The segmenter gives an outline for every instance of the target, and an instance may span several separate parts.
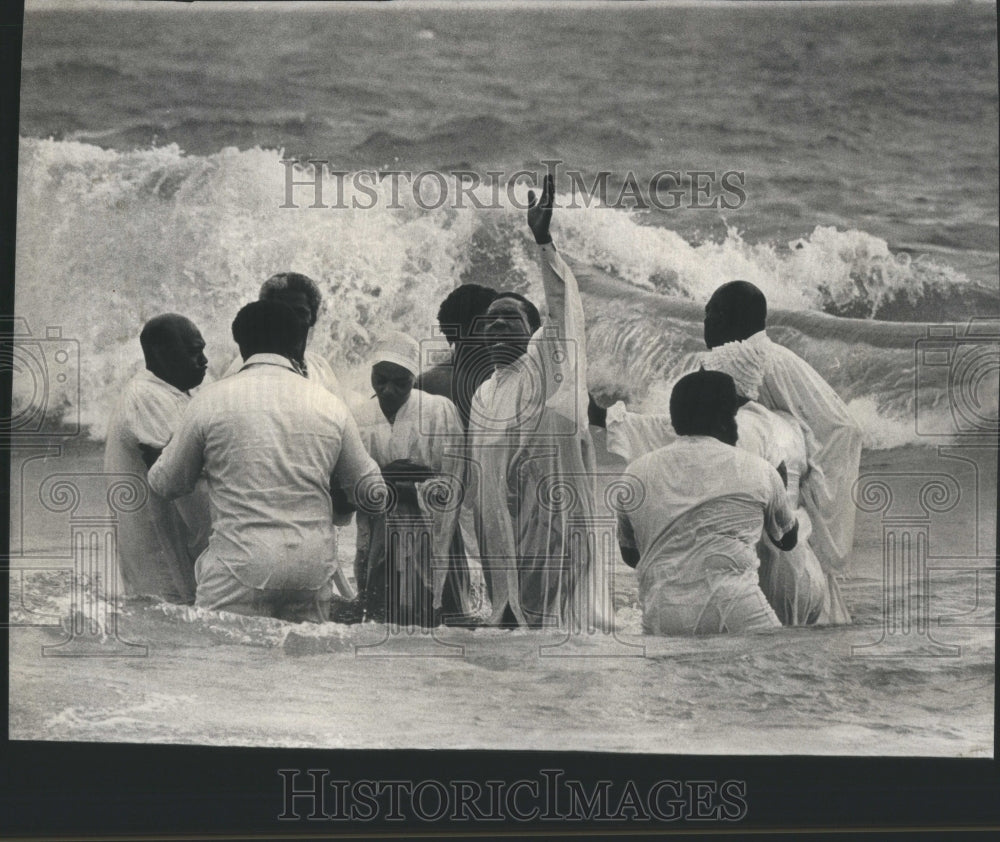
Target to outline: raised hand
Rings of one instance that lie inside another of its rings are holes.
[[[552,215],[552,205],[554,194],[554,179],[551,173],[544,177],[541,200],[537,201],[534,191],[528,190],[529,205],[527,216],[528,225],[534,236],[536,243],[541,244],[551,243],[552,239],[549,232]]]

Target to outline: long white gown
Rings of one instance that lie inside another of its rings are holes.
[[[472,507],[480,551],[493,608],[490,622],[501,623],[508,609],[519,626],[609,630],[614,621],[607,576],[598,561],[598,549],[589,538],[595,512],[594,453],[588,427],[585,342],[583,310],[575,278],[552,244],[539,247],[548,318],[531,338],[527,352],[512,365],[499,366],[477,390],[472,401],[469,426],[471,465],[468,504]]]

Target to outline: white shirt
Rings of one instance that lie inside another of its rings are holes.
[[[127,594],[159,596],[174,602],[191,602],[194,598],[193,562],[206,542],[209,527],[206,492],[202,486],[191,494],[170,503],[152,491],[146,505],[137,511],[119,513],[118,541],[120,571]],[[104,471],[110,474],[130,474],[146,480],[147,470],[138,445],[143,444],[160,449],[166,445],[179,425],[192,396],[167,383],[148,370],[142,370],[125,386],[110,419],[105,446]]]
[[[343,388],[328,361],[319,354],[307,349],[303,355],[306,366],[306,375],[309,380],[317,383],[342,400],[346,398]],[[241,356],[237,355],[223,374],[224,378],[237,373],[243,368],[244,362]]]
[[[179,431],[150,472],[149,484],[166,498],[185,493],[203,469],[208,479],[213,528],[208,547],[197,562],[199,582],[209,567],[223,566],[244,585],[257,588],[280,588],[289,580],[297,587],[319,587],[336,570],[331,482],[344,489],[354,501],[357,483],[379,469],[363,447],[355,421],[342,401],[294,371],[286,357],[260,353],[247,360],[239,373],[210,385],[192,400]]]
[[[643,456],[629,465],[625,473],[638,479],[645,493],[637,510],[619,516],[619,542],[639,550],[640,595],[657,583],[665,581],[690,584],[728,573],[744,574],[760,566],[755,549],[763,528],[778,540],[796,525],[778,471],[756,456],[707,436],[683,436],[670,445]]]

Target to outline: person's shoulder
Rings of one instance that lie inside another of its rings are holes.
[[[377,401],[373,398],[367,400],[355,402],[348,407],[360,428],[375,426],[385,420],[385,418]]]
[[[625,473],[640,473],[652,470],[661,470],[664,465],[673,462],[680,445],[685,443],[679,440],[655,449],[638,457],[628,464]]]
[[[797,367],[802,367],[814,371],[813,367],[802,357],[792,349],[774,340],[766,334],[768,355],[767,364],[770,369],[777,362]]]
[[[302,399],[308,399],[310,405],[340,422],[345,423],[348,418],[352,418],[356,416],[345,399],[332,392],[324,385],[318,382],[304,378],[292,372],[295,378],[293,388],[298,392]]]
[[[775,467],[761,456],[749,451],[734,447],[734,452],[733,456],[740,476],[747,480],[763,483],[768,488],[776,478],[780,484],[780,478]]]

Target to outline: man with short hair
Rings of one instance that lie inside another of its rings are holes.
[[[303,343],[303,324],[285,303],[259,300],[240,309],[231,329],[245,363],[238,373],[209,386],[191,402],[178,432],[149,473],[150,486],[168,499],[186,493],[202,470],[207,474],[214,526],[208,547],[196,562],[197,607],[290,620],[321,622],[328,618],[337,559],[333,549],[334,518],[344,512],[335,510],[331,489],[342,492],[353,506],[364,492],[374,496],[385,491],[378,469],[363,447],[355,421],[341,400],[298,372],[292,362]]]
[[[791,550],[796,544],[798,526],[777,471],[758,457],[735,447],[738,437],[736,414],[739,401],[732,378],[722,372],[701,371],[684,376],[675,386],[670,397],[670,417],[678,438],[674,443],[646,454],[628,465],[625,475],[636,479],[644,491],[637,509],[619,515],[619,541],[625,563],[637,568],[645,634],[682,635],[767,630],[781,625],[758,583],[757,544],[763,530],[781,550]]]
[[[125,387],[110,418],[105,445],[104,471],[111,474],[132,474],[145,480],[147,475],[144,448],[157,451],[165,447],[179,425],[191,397],[189,390],[201,384],[206,372],[205,343],[195,324],[183,316],[168,312],[146,322],[139,336],[146,366]],[[119,569],[127,596],[151,596],[175,603],[191,604],[195,596],[194,561],[207,543],[209,525],[206,493],[203,487],[170,502],[152,491],[146,504],[137,511],[119,513],[118,538]]]
[[[473,396],[480,385],[491,374],[491,367],[484,364],[484,345],[474,338],[474,329],[498,295],[496,290],[474,283],[466,283],[453,289],[441,304],[438,313],[439,325],[449,344],[452,361],[437,365],[421,373],[414,386],[425,393],[446,396],[455,404],[464,428],[468,428],[469,410]]]
[[[329,362],[319,354],[306,348],[317,319],[322,302],[322,295],[316,282],[306,275],[295,272],[280,272],[269,277],[261,286],[258,300],[282,302],[291,308],[303,329],[302,347],[297,349],[290,362],[306,377],[316,382],[338,397],[345,398],[342,387]],[[241,370],[244,361],[237,355],[223,376],[229,376]]]

